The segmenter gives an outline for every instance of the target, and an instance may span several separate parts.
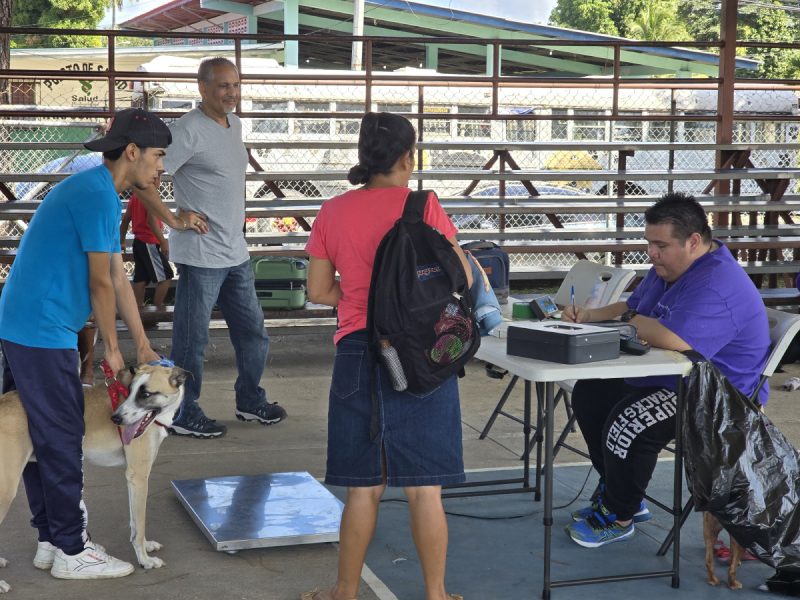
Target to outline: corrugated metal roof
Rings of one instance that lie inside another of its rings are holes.
[[[470,38],[469,29],[476,26],[492,29],[492,37],[503,39],[504,34],[514,35],[517,40],[520,34],[529,35],[531,40],[542,41],[549,39],[600,42],[625,40],[618,37],[546,25],[541,25],[451,8],[446,8],[404,0],[366,0],[367,13],[381,11],[381,22],[382,30],[395,31],[399,34],[420,34],[420,24],[427,35],[464,35]],[[174,0],[159,7],[125,21],[120,26],[124,28],[153,31],[165,31],[174,30],[217,17],[224,12],[211,8],[214,2],[205,3],[200,0]],[[678,61],[687,63],[685,70],[692,71],[691,64],[705,65],[705,69],[718,64],[719,56],[711,52],[675,47],[638,47],[624,49],[627,64],[639,64],[653,68],[653,73],[660,72],[653,59],[663,59],[671,65]],[[417,26],[392,21],[390,14],[395,12],[428,18]],[[352,19],[352,12],[348,14],[340,2],[325,3],[325,12]],[[592,56],[582,55],[580,47],[570,47],[568,55],[576,62],[592,62]],[[737,57],[736,68],[754,70],[759,66],[759,61]],[[265,23],[282,21],[282,11],[261,16],[259,21]],[[259,0],[231,0],[225,5],[243,4],[249,7],[265,4]],[[313,3],[300,0],[300,10],[303,14],[304,5]],[[317,6],[308,9],[310,15],[315,15]],[[442,26],[442,19],[448,21],[447,29]],[[535,64],[536,54],[531,54],[530,60]],[[547,68],[543,67],[540,72],[547,72]]]

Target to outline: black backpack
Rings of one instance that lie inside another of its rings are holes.
[[[422,220],[429,191],[411,192],[406,200],[403,214],[381,241],[376,253],[370,286],[367,323],[370,344],[375,353],[385,355],[387,346],[391,346],[399,359],[409,392],[425,393],[434,389],[453,374],[463,375],[463,367],[480,347],[480,336],[472,314],[472,301],[462,263],[450,242],[443,235]],[[386,364],[393,376],[391,364]]]

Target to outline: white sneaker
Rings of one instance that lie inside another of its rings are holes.
[[[33,560],[33,566],[38,569],[45,570],[49,570],[53,567],[55,553],[57,549],[52,543],[46,542],[38,542],[36,554]],[[105,552],[105,548],[101,545],[91,541],[89,541],[86,546],[90,545],[102,552]]]
[[[56,549],[52,568],[50,572],[53,577],[61,579],[101,579],[122,577],[133,573],[134,569],[133,565],[110,556],[96,544],[88,542],[83,552],[74,556],[67,555],[60,549]]]
[[[38,569],[44,570],[48,570],[52,568],[55,553],[57,549],[52,543],[46,542],[38,542],[37,549],[33,562],[33,566]]]

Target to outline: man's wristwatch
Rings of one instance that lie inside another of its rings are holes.
[[[621,316],[621,321],[624,322],[630,322],[635,316],[639,314],[635,309],[627,309]]]

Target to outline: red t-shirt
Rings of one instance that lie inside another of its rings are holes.
[[[132,195],[129,200],[128,205],[128,210],[130,214],[131,222],[131,226],[134,237],[142,242],[150,244],[159,244],[158,240],[150,228],[148,221],[148,212],[146,208],[136,196]],[[161,221],[159,220],[157,225],[161,226]]]
[[[313,224],[306,250],[311,257],[328,260],[333,264],[339,274],[342,295],[338,305],[338,328],[334,337],[335,343],[348,334],[366,328],[368,297],[375,254],[382,239],[402,214],[406,198],[410,190],[404,187],[357,189],[331,199],[324,203]],[[435,195],[430,194],[424,213],[424,221],[439,231],[448,239],[456,235],[457,230],[439,203]]]

